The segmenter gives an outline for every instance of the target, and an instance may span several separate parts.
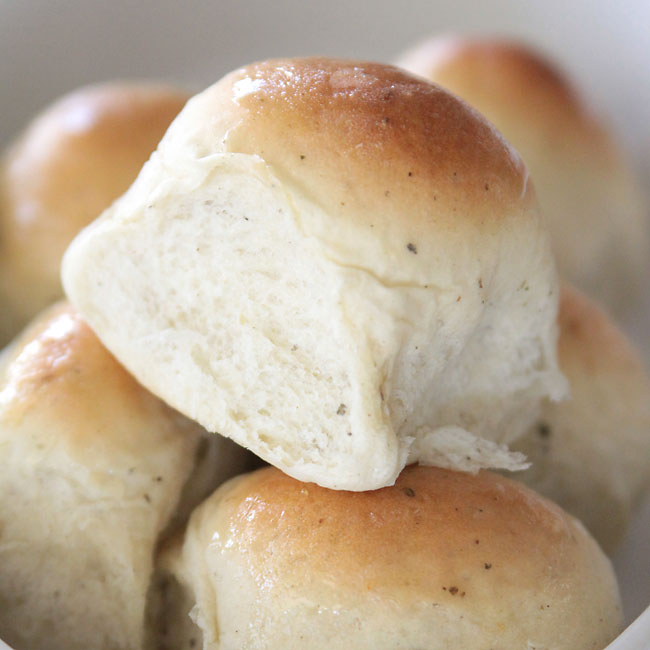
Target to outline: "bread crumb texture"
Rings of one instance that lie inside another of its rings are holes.
[[[486,466],[514,469],[526,466],[522,455],[508,452],[504,445],[524,431],[536,415],[542,396],[560,397],[565,388],[555,360],[557,285],[548,241],[539,219],[526,170],[517,155],[478,114],[448,93],[389,66],[322,59],[263,62],[235,72],[188,102],[131,189],[73,243],[66,255],[62,273],[67,293],[108,348],[152,392],[211,431],[223,433],[296,478],[340,489],[365,490],[392,484],[405,463],[419,461],[474,471]]]

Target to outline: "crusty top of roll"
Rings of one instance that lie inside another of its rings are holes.
[[[489,106],[493,106],[501,111],[509,111],[504,99],[509,98],[512,102],[510,112],[521,120],[528,120],[538,127],[554,125],[551,133],[557,138],[557,124],[569,130],[577,128],[581,134],[596,135],[596,125],[575,88],[556,66],[528,46],[517,42],[495,38],[468,38],[449,36],[433,38],[403,55],[400,59],[401,66],[428,79],[435,78],[440,85],[452,88],[454,92],[476,106],[481,106],[481,113],[490,114]]]
[[[472,475],[433,468],[408,467],[392,487],[364,493],[336,492],[297,482],[272,467],[235,479],[222,487],[194,512],[187,529],[182,553],[165,561],[196,602],[193,618],[201,628],[206,648],[242,647],[251,650],[261,648],[389,648],[467,649],[546,647],[559,650],[602,649],[618,632],[621,614],[615,577],[607,560],[579,522],[520,484],[486,472]]]
[[[94,219],[128,188],[168,127],[190,96],[185,92],[160,84],[115,82],[82,88],[63,97],[40,114],[7,152],[0,168],[0,300],[6,301],[4,311],[13,313],[0,318],[0,344],[4,343],[38,312],[62,296],[59,278],[59,266],[64,250],[79,231]]]
[[[522,156],[530,171],[544,216],[549,226],[560,273],[569,281],[590,295],[599,298],[619,314],[633,319],[650,265],[650,232],[645,201],[628,163],[612,137],[570,81],[554,63],[525,44],[494,38],[451,36],[431,39],[403,55],[398,62],[405,68],[448,89],[475,107],[501,131]]]
[[[82,464],[112,474],[117,466],[147,467],[150,472],[159,475],[167,465],[173,477],[164,480],[181,482],[176,497],[180,499],[180,487],[193,492],[182,497],[192,503],[172,501],[164,504],[165,520],[177,506],[185,511],[218,483],[253,466],[249,453],[221,436],[208,436],[203,428],[172,409],[144,388],[125,370],[102,344],[78,312],[68,302],[60,302],[41,313],[0,355],[0,438],[10,439],[24,437],[27,447],[37,439],[47,440],[47,444],[38,450],[45,456],[62,454],[75,458]],[[191,467],[195,475],[185,485]],[[157,491],[160,486],[153,485],[152,490]]]
[[[80,89],[60,99],[34,120],[26,131],[7,153],[5,164],[7,203],[12,215],[4,216],[3,236],[16,244],[27,244],[41,252],[55,246],[60,256],[72,237],[97,216],[116,198],[128,188],[170,124],[190,96],[186,93],[167,86],[145,83],[109,83]],[[39,244],[40,240],[47,240],[48,248]]]
[[[558,503],[583,522],[605,550],[610,551],[623,538],[632,510],[650,489],[650,381],[638,354],[623,333],[599,306],[566,284],[561,291],[559,314],[558,360],[570,386],[570,398],[559,403],[546,402],[537,420],[526,435],[512,446],[527,455],[533,466],[516,477]]]
[[[131,375],[110,355],[78,313],[69,304],[61,303],[47,311],[26,330],[8,349],[3,358],[3,366],[8,372],[2,382],[3,417],[16,422],[37,414],[45,420],[66,422],[66,432],[78,438],[96,434],[95,424],[101,411],[115,415],[115,404],[129,414],[127,419],[133,422],[142,418],[177,417],[180,424],[184,419],[176,415],[157,398],[137,384]],[[127,434],[119,443],[137,444],[143,442],[122,427],[115,426],[106,429],[102,435],[107,442],[111,436]],[[81,426],[72,426],[72,420],[77,420]]]
[[[81,316],[70,304],[62,302],[47,310],[26,329],[3,353],[1,367],[7,372],[0,380],[0,423],[4,435],[14,426],[35,430],[43,425],[42,435],[51,432],[53,449],[65,448],[65,453],[83,458],[82,462],[109,467],[116,461],[110,455],[115,452],[123,463],[128,456],[136,463],[141,455],[151,455],[155,448],[165,451],[165,446],[173,444],[182,449],[175,461],[181,471],[188,471],[182,465],[193,463],[193,452],[203,431],[200,427],[173,410],[137,383],[103,346]],[[55,423],[65,431],[65,436],[58,432]]]
[[[434,218],[438,227],[470,218],[484,221],[501,220],[515,205],[530,198],[526,169],[513,149],[484,121],[476,118],[474,112],[439,88],[419,80],[397,68],[379,64],[314,58],[270,61],[250,65],[227,76],[211,93],[220,110],[212,114],[209,99],[198,108],[214,129],[215,138],[224,139],[221,148],[209,136],[201,139],[206,153],[219,148],[226,151],[261,155],[281,178],[288,177],[339,218],[352,219],[377,228],[396,219],[411,230],[427,229]],[[437,201],[442,203],[433,218],[430,204]]]
[[[406,462],[423,462],[476,471],[480,467],[521,468],[524,463],[500,444],[526,430],[542,395],[560,396],[565,386],[555,363],[556,275],[548,241],[523,164],[498,133],[473,110],[443,90],[390,66],[328,59],[295,59],[257,63],[232,73],[188,102],[129,191],[76,239],[66,253],[62,271],[67,294],[107,346],[144,386],[208,429],[227,435],[293,476],[333,488],[363,490],[390,485]]]
[[[485,563],[507,572],[527,566],[529,570],[520,576],[519,588],[543,578],[549,565],[555,567],[555,579],[562,580],[587,542],[577,545],[577,531],[584,532],[557,507],[514,482],[486,472],[473,475],[434,468],[408,466],[391,488],[359,493],[331,491],[312,484],[302,484],[271,467],[259,471],[227,489],[220,496],[218,512],[204,506],[190,527],[193,532],[214,522],[220,546],[232,539],[254,573],[278,583],[303,574],[305,567],[292,564],[292,560],[305,553],[311,575],[335,577],[341,589],[358,588],[363,584],[383,594],[404,590],[413,598],[445,596],[443,587],[457,587],[461,598],[468,595],[460,576],[475,571],[471,581],[494,582],[499,572],[486,573]],[[439,560],[439,585],[423,567],[423,552],[430,570],[433,558]],[[539,555],[539,565],[530,566],[530,551]]]

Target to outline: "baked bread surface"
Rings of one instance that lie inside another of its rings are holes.
[[[362,493],[333,491],[293,480],[272,467],[227,482],[193,513],[182,544],[171,547],[161,562],[175,583],[186,621],[185,642],[210,650],[345,648],[387,650],[398,648],[490,650],[545,648],[556,650],[602,650],[618,633],[621,623],[620,603],[612,566],[579,522],[523,485],[487,472],[474,475],[435,468],[406,467],[393,487]],[[179,616],[172,600],[164,618]]]
[[[126,195],[77,238],[66,254],[62,272],[67,293],[106,345],[145,386],[209,430],[222,432],[294,477],[341,489],[366,490],[392,483],[405,463],[417,461],[476,471],[479,467],[522,468],[524,459],[502,445],[524,431],[536,415],[541,396],[559,397],[565,388],[555,361],[557,285],[547,237],[538,215],[526,169],[511,148],[476,112],[443,90],[386,65],[323,59],[296,59],[260,63],[238,70],[190,101]]]

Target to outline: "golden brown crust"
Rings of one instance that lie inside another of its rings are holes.
[[[290,177],[312,198],[342,219],[354,218],[364,225],[377,225],[378,219],[404,221],[405,214],[417,229],[430,227],[433,221],[443,229],[446,221],[457,222],[460,217],[499,222],[527,192],[527,173],[521,161],[504,140],[477,113],[442,89],[388,65],[320,58],[269,61],[255,64],[234,72],[214,87],[215,134],[223,136],[225,151],[260,155],[281,178]]]
[[[570,82],[557,67],[529,46],[506,40],[477,38],[448,37],[431,39],[405,56],[402,63],[409,69],[448,88],[482,110],[490,120],[494,114],[499,127],[499,112],[512,113],[513,119],[524,119],[540,128],[548,127],[547,136],[558,138],[558,127],[568,130],[577,128],[594,136],[596,125]],[[490,109],[495,102],[495,113]]]
[[[8,373],[0,387],[0,395],[6,397],[3,401],[3,421],[18,423],[24,418],[36,416],[45,421],[67,422],[66,431],[70,439],[96,436],[97,431],[90,423],[108,423],[118,406],[120,415],[128,412],[128,421],[135,422],[177,422],[178,426],[190,429],[180,417],[137,383],[106,349],[74,308],[67,303],[60,303],[45,311],[12,345],[2,363]],[[117,425],[102,432],[107,439],[118,436],[126,447],[137,446],[138,440],[128,441],[132,431]]]
[[[53,246],[59,258],[74,234],[96,217],[116,198],[127,189],[175,116],[187,101],[188,94],[161,86],[115,84],[82,89],[60,100],[34,122],[26,133],[9,151],[6,162],[7,211],[3,227],[4,246],[9,250],[34,248],[54,257]]]
[[[521,485],[485,471],[476,476],[441,469],[411,466],[405,469],[393,487],[362,493],[326,490],[313,484],[302,484],[272,468],[261,470],[242,483],[223,502],[227,515],[229,538],[235,540],[243,557],[249,557],[250,569],[266,581],[276,576],[285,582],[294,570],[303,571],[306,564],[295,559],[305,557],[311,575],[328,576],[345,592],[408,593],[408,599],[430,598],[452,602],[456,599],[480,598],[495,585],[518,581],[522,591],[537,583],[540,587],[571,573],[585,544],[574,523],[557,507]]]
[[[604,647],[620,630],[620,602],[612,567],[581,525],[558,508],[522,485],[484,471],[476,475],[429,467],[406,467],[394,486],[368,492],[333,491],[296,481],[273,468],[238,477],[222,487],[196,510],[188,525],[182,551],[171,549],[164,563],[195,602],[193,617],[205,639],[217,639],[226,647],[298,649],[308,647],[349,648],[508,648],[541,647],[589,650]]]

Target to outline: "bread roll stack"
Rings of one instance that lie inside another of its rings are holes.
[[[448,37],[431,39],[400,57],[398,65],[444,87],[470,103],[498,128],[520,153],[529,169],[537,190],[542,213],[548,225],[560,274],[573,285],[605,303],[610,310],[630,323],[643,315],[638,304],[646,305],[647,280],[650,274],[650,224],[648,207],[627,162],[611,136],[581,99],[578,92],[555,65],[527,46],[499,39]]]
[[[314,58],[261,62],[234,72],[187,103],[130,189],[75,239],[65,256],[62,279],[71,301],[46,313],[0,356],[0,636],[20,650],[182,650],[368,648],[601,650],[621,629],[620,599],[611,565],[581,524],[527,487],[481,469],[517,470],[536,462],[524,477],[580,514],[607,544],[616,536],[603,523],[611,504],[626,512],[647,486],[645,466],[648,382],[624,340],[597,309],[567,288],[563,294],[558,330],[558,285],[549,240],[527,169],[501,135],[468,105],[436,86],[387,65]],[[123,190],[185,98],[169,90],[111,87],[73,94],[36,121],[7,159],[1,218],[7,221],[0,285],[14,325],[59,291],[51,274],[69,237]],[[218,436],[207,436],[201,425],[226,435],[276,466],[217,484],[249,467],[248,452]],[[625,451],[616,455],[610,434],[624,426]],[[568,376],[574,401],[557,404],[567,387]],[[575,470],[586,457],[594,471]],[[40,276],[34,259],[48,259]]]
[[[225,479],[251,467],[247,451],[218,436],[208,436],[201,427],[178,414],[137,384],[106,350],[72,307],[61,303],[40,316],[0,357],[0,608],[0,637],[17,650],[142,650],[144,640],[146,600],[157,544],[185,520],[191,509]]]
[[[0,346],[4,346],[32,317],[63,296],[60,280],[60,262],[64,251],[76,234],[96,217],[127,189],[188,97],[184,92],[162,85],[114,83],[80,89],[62,98],[38,116],[5,155],[0,170]]]
[[[550,400],[564,396],[566,383],[557,366],[557,283],[549,242],[536,206],[528,172],[513,149],[477,112],[442,89],[389,66],[324,59],[295,59],[257,63],[235,72],[188,102],[129,191],[72,242],[62,265],[65,290],[104,343],[142,384],[209,430],[219,430],[275,465],[224,484],[192,514],[187,529],[165,544],[150,593],[148,646],[167,649],[244,650],[307,648],[409,648],[481,650],[500,648],[602,649],[620,630],[620,601],[611,565],[581,524],[527,488],[479,468],[522,469],[526,458],[506,447],[550,416]],[[406,467],[413,462],[450,468]]]
[[[208,429],[228,436],[294,477],[335,489],[368,490],[392,484],[406,463],[419,462],[473,471],[483,467],[524,468],[524,459],[502,445],[526,430],[536,416],[542,397],[562,397],[566,386],[557,368],[555,348],[558,289],[548,239],[536,207],[529,176],[519,157],[495,130],[472,109],[443,90],[390,66],[324,59],[296,59],[259,63],[236,71],[188,102],[129,191],[74,241],[64,257],[63,278],[67,294],[104,343],[144,386]]]

